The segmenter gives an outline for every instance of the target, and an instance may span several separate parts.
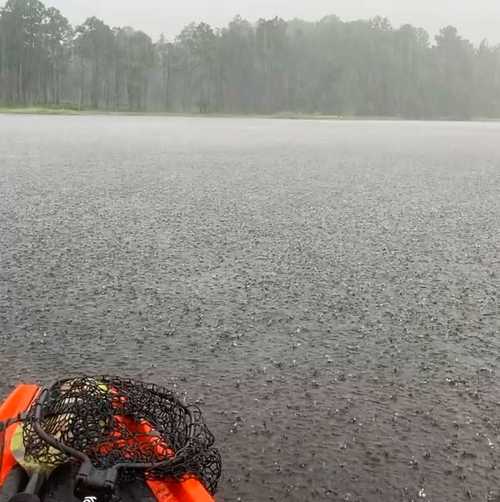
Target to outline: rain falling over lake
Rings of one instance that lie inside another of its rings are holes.
[[[31,380],[45,384],[70,372],[110,373],[136,377],[173,387],[203,409],[225,461],[218,498],[224,501],[495,501],[500,493],[500,385],[497,370],[500,353],[500,123],[451,123],[90,116],[0,116],[0,351],[2,396],[17,382]]]

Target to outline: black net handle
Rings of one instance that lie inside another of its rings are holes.
[[[184,403],[174,392],[155,385],[111,376],[81,377],[61,380],[42,390],[27,413],[23,436],[27,455],[30,460],[55,467],[70,462],[76,469],[74,480],[76,498],[82,500],[100,495],[94,501],[111,500],[119,483],[142,482],[149,480],[176,480],[181,482],[191,477],[199,480],[211,494],[215,493],[221,473],[221,460],[219,451],[214,446],[214,437],[204,422],[201,411],[198,407]]]
[[[43,418],[43,405],[49,396],[49,390],[44,388],[35,404],[33,426],[35,431],[42,440],[54,448],[77,460],[83,464],[91,465],[91,460],[85,453],[68,446],[44,430],[40,424]],[[181,448],[179,451],[175,452],[175,457],[154,463],[117,463],[110,469],[118,470],[122,468],[142,470],[155,469],[170,466],[174,466],[183,462],[186,460],[184,453],[185,448]],[[192,425],[194,421],[193,413],[189,407],[184,407],[186,413],[190,419],[190,425],[188,428],[187,440],[188,445],[194,436],[194,429]]]
[[[83,452],[69,446],[60,441],[52,435],[46,432],[41,425],[43,418],[43,406],[51,394],[48,389],[44,389],[40,394],[34,406],[33,415],[33,428],[37,435],[46,443],[69,457],[77,460],[81,463],[76,479],[75,496],[82,501],[92,500],[94,502],[109,502],[113,498],[120,469],[148,470],[166,467],[174,467],[186,461],[185,447],[174,453],[175,457],[158,462],[144,463],[118,463],[108,469],[98,469],[94,467],[89,457]],[[194,439],[194,418],[193,413],[189,407],[183,406],[190,421],[188,428],[187,445]]]
[[[43,413],[43,406],[49,395],[48,389],[44,389],[39,396],[34,406],[34,418],[33,427],[35,431],[42,440],[51,446],[71,457],[80,461],[81,463],[90,462],[90,460],[88,456],[82,452],[66,445],[58,440],[53,436],[47,433],[40,425]]]

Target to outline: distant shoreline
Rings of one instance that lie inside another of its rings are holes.
[[[342,121],[397,121],[466,122],[499,122],[500,118],[487,118],[481,117],[461,118],[441,117],[443,118],[429,117],[414,118],[393,116],[361,116],[351,115],[347,116],[323,114],[286,112],[279,112],[272,114],[219,113],[159,112],[143,111],[139,112],[83,109],[40,107],[0,107],[0,114],[27,115],[96,116],[133,116],[156,117],[217,118],[279,119],[296,120],[319,120]]]

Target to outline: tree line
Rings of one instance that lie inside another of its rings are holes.
[[[95,16],[74,28],[60,11],[37,0],[8,0],[0,12],[0,103],[4,106],[54,106],[109,110],[220,113],[268,113],[289,112],[354,116],[396,116],[412,118],[449,118],[500,117],[500,46],[493,46],[484,41],[478,47],[461,37],[454,27],[443,28],[433,41],[425,30],[407,24],[395,29],[386,18],[344,22],[334,15],[315,22],[264,18],[253,24],[237,16],[225,28],[217,29],[205,23],[187,25],[173,41],[162,36],[155,42],[144,32],[128,27],[111,27]]]

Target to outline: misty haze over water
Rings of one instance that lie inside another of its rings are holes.
[[[8,108],[29,106],[84,110],[230,114],[317,114],[341,116],[459,119],[500,118],[500,46],[486,41],[471,43],[453,26],[443,26],[434,39],[426,30],[409,24],[394,27],[386,17],[344,22],[332,14],[314,22],[297,19],[286,21],[277,17],[250,22],[238,16],[221,29],[200,21],[189,24],[174,38],[151,38],[148,34],[130,27],[113,27],[112,20],[89,17],[81,25],[71,26],[63,12],[45,6],[37,0],[8,0],[0,15],[0,105]]]

